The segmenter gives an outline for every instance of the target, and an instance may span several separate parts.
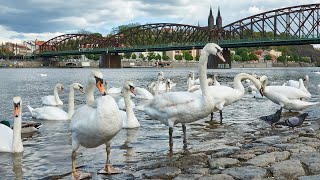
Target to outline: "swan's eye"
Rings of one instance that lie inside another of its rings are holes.
[[[99,78],[95,76],[96,82],[96,83],[101,82],[102,85],[103,83],[103,79],[101,78]]]
[[[130,89],[134,89],[134,87],[130,85],[129,86]]]

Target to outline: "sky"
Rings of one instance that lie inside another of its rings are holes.
[[[320,0],[197,0],[101,0],[0,0],[0,42],[14,42],[19,43],[26,41],[38,39],[46,41],[59,35],[70,33],[76,33],[83,30],[100,33],[104,36],[110,33],[112,28],[131,23],[138,23],[142,25],[150,23],[177,23],[194,25],[207,26],[208,16],[211,5],[215,19],[217,15],[218,7],[220,7],[221,14],[223,22],[223,26],[243,18],[263,12],[275,9],[291,6],[306,4],[319,3]]]

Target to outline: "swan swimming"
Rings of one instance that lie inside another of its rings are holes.
[[[61,85],[60,83],[56,85],[54,89],[54,95],[50,95],[42,97],[41,100],[42,98],[42,103],[43,105],[54,106],[59,106],[63,105],[63,103],[60,98],[58,92],[59,89],[62,93],[64,92],[64,88],[62,84]]]
[[[43,120],[70,120],[74,112],[74,90],[79,90],[82,94],[83,92],[83,87],[81,84],[77,83],[73,83],[70,87],[69,100],[69,109],[68,113],[66,112],[60,108],[52,106],[46,106],[37,108],[33,108],[30,106],[29,105],[27,106],[33,118]]]
[[[90,75],[88,79],[88,83],[86,91],[86,102],[87,104],[77,109],[74,113],[71,120],[70,127],[72,135],[72,179],[81,179],[91,177],[91,173],[84,173],[77,170],[75,164],[76,156],[76,152],[80,145],[86,148],[93,148],[104,144],[106,145],[107,159],[106,163],[103,169],[98,172],[105,174],[119,173],[110,163],[110,152],[111,148],[110,146],[112,138],[117,135],[122,128],[123,122],[120,116],[119,111],[117,104],[113,98],[109,95],[107,95],[103,86],[103,74],[99,71],[93,71]],[[94,94],[93,93],[95,85],[103,96],[95,100],[94,99]]]
[[[21,105],[22,107],[22,101],[20,97],[15,97],[13,98],[14,112],[14,126],[13,130],[9,127],[3,124],[0,124],[0,152],[7,152],[16,153],[23,152],[24,150],[21,137],[21,123],[22,119],[21,114],[22,116],[22,110]]]
[[[202,49],[199,64],[200,84],[202,92],[202,95],[198,95],[193,93],[187,92],[169,92],[155,96],[154,98],[143,107],[143,111],[151,118],[157,120],[166,125],[169,126],[169,144],[170,152],[172,152],[173,141],[172,136],[174,124],[182,123],[182,129],[184,134],[183,139],[184,147],[188,146],[187,145],[186,138],[186,128],[185,124],[193,122],[208,116],[213,110],[215,103],[214,99],[210,97],[208,92],[207,75],[207,64],[209,53],[217,56],[224,61],[225,61],[222,55],[222,48],[214,43],[209,43]]]

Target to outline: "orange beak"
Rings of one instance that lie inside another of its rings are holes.
[[[217,53],[217,55],[223,62],[227,62],[226,61],[223,56],[222,51],[221,51]]]
[[[18,104],[14,103],[14,117],[19,117],[20,113],[20,103],[16,103]]]
[[[130,89],[131,93],[133,93],[136,97],[136,93],[133,87],[130,87]]]
[[[105,89],[103,85],[103,81],[101,82],[102,81],[97,81],[96,86],[102,95],[105,96],[106,94],[106,93]]]

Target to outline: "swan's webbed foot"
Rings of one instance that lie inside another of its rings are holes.
[[[83,179],[90,178],[92,177],[90,173],[86,173],[79,171],[76,171],[72,172],[72,180],[79,180]]]
[[[111,164],[106,164],[104,168],[99,171],[98,174],[103,174],[108,175],[113,174],[117,174],[121,173],[121,170],[112,166]]]

